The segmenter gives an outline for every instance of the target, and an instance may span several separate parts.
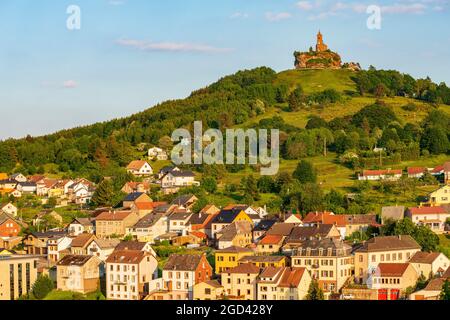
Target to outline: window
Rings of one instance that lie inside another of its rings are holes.
[[[211,293],[211,289],[209,288],[205,288],[205,293],[206,295],[210,295]]]
[[[376,262],[376,255],[372,255],[371,258],[372,262]]]
[[[361,262],[362,264],[363,260],[363,256],[361,255],[359,255],[359,262]]]

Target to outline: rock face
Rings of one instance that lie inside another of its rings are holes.
[[[329,50],[325,50],[327,51],[294,52],[295,60],[295,67],[298,69],[340,69],[342,66],[342,61],[340,56],[336,53]]]
[[[317,35],[317,41],[314,52],[312,46],[308,52],[294,52],[295,62],[295,69],[347,69],[354,71],[358,71],[362,69],[359,64],[354,62],[346,63],[342,66],[342,61],[339,54],[328,49],[328,46],[324,43],[322,35],[320,31]]]

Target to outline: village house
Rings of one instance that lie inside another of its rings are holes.
[[[438,166],[433,169],[430,173],[443,183],[447,185],[450,181],[450,162],[446,162],[442,165]]]
[[[70,251],[71,249],[71,254],[76,255],[87,255],[88,253],[88,246],[92,241],[96,239],[96,237],[94,234],[84,233],[79,235],[72,239],[72,241]]]
[[[130,211],[107,211],[109,212],[104,212],[97,216],[95,221],[96,225],[96,233],[97,237],[102,238],[112,237],[119,236],[117,237],[125,236],[127,228],[131,227],[139,221],[139,217],[137,213]]]
[[[234,300],[255,300],[257,296],[257,290],[256,286],[260,270],[261,269],[252,264],[242,264],[230,269],[225,272],[221,273],[221,283],[224,288],[225,294],[227,299]]]
[[[90,202],[92,198],[94,191],[95,191],[94,184],[86,179],[76,179],[72,184],[67,187],[67,195],[70,201],[76,204],[82,205]]]
[[[446,221],[450,217],[450,213],[447,212],[443,207],[439,206],[435,206],[431,207],[418,207],[408,208],[405,213],[405,216],[410,218],[415,224],[422,225],[429,227],[432,231],[439,234],[444,232]]]
[[[49,239],[54,238],[58,238],[67,235],[67,232],[58,230],[56,231],[38,232],[34,232],[28,235],[24,240],[24,244],[25,250],[28,255],[47,255],[48,250],[47,245]]]
[[[186,235],[188,230],[188,222],[192,215],[194,215],[190,212],[183,209],[179,209],[174,212],[168,217],[168,232],[176,233],[180,235]]]
[[[152,175],[153,174],[153,170],[149,163],[148,162],[140,160],[136,160],[130,162],[127,167],[127,172],[139,177],[148,177]]]
[[[21,296],[30,293],[37,278],[37,263],[38,259],[36,256],[28,255],[7,254],[0,257],[0,300],[16,300]]]
[[[412,265],[408,263],[379,263],[376,271],[371,276],[371,281],[368,281],[367,285],[369,289],[376,289],[378,293],[378,300],[397,300],[406,296],[406,289],[415,287],[418,278],[418,274]]]
[[[37,187],[36,183],[32,182],[24,181],[26,182],[18,182],[16,188],[19,191],[23,194],[25,193],[28,194],[32,194],[36,193],[37,189]]]
[[[428,169],[424,167],[408,167],[407,170],[408,178],[412,178],[419,179],[423,177],[428,171]]]
[[[312,280],[308,271],[304,268],[278,267],[266,267],[261,273],[257,282],[257,301],[278,300],[305,300],[308,293],[308,290]]]
[[[193,300],[203,300],[207,301],[214,300],[219,300],[223,299],[224,293],[224,289],[222,285],[216,280],[208,280],[194,285],[193,294]]]
[[[156,257],[156,253],[152,247],[150,242],[129,241],[122,241],[116,246],[116,250],[121,251],[129,250],[136,251],[142,251],[150,253],[153,257]]]
[[[36,184],[36,192],[37,196],[49,196],[49,192],[53,186],[54,187],[58,182],[58,180],[54,179],[50,179],[44,178],[35,182],[30,182]],[[63,194],[64,191],[62,189],[61,193]]]
[[[265,235],[257,244],[257,250],[258,254],[272,254],[277,253],[280,251],[285,239],[285,237],[280,235]]]
[[[238,262],[241,258],[255,254],[252,249],[235,246],[232,246],[227,248],[215,251],[215,274],[219,274],[237,266],[238,266]]]
[[[422,274],[426,279],[430,279],[436,276],[441,276],[450,266],[450,260],[443,253],[439,252],[417,252],[408,262],[414,267],[420,277]]]
[[[432,206],[437,206],[445,204],[450,204],[450,185],[446,185],[434,191],[429,194],[428,198],[429,200],[429,204]]]
[[[403,235],[401,236],[381,236],[373,238],[365,242],[358,248],[354,252],[355,274],[355,281],[362,284],[367,282],[367,280],[377,268],[379,263],[407,263],[421,248],[411,236],[407,235]]]
[[[210,204],[201,209],[199,213],[201,214],[214,215],[219,213],[220,211],[221,210],[214,205]]]
[[[211,235],[210,228],[211,222],[215,216],[215,214],[201,213],[201,212],[197,214],[193,214],[190,218],[187,223],[187,229],[189,232],[193,232],[202,233],[208,237],[209,239]]]
[[[297,214],[290,214],[284,219],[284,223],[293,223],[298,225],[302,225],[303,224],[301,215]]]
[[[277,223],[277,220],[273,219],[272,220],[266,219],[264,219],[253,228],[253,241],[257,242],[263,238],[266,234],[269,229],[276,223]]]
[[[352,247],[344,243],[342,240],[334,238],[329,238],[325,239],[304,240],[298,247],[294,249],[291,255],[291,267],[304,267],[309,271],[313,279],[317,280],[320,288],[328,295],[339,291],[344,285],[349,278],[353,276],[354,272],[354,259],[352,253]]]
[[[176,205],[185,209],[190,210],[191,210],[194,205],[198,200],[198,199],[195,195],[189,194],[185,194],[187,195],[183,195],[179,196],[173,200],[171,204],[174,205]]]
[[[127,194],[138,192],[139,193],[148,193],[150,190],[150,183],[146,182],[128,182],[122,187],[121,191]]]
[[[386,223],[388,220],[395,221],[401,220],[404,218],[405,208],[404,206],[385,206],[387,207],[382,207],[381,216],[382,223]]]
[[[311,226],[297,226],[293,228],[290,234],[285,241],[282,250],[286,255],[293,250],[307,240],[322,239],[341,239],[341,235],[339,231],[335,225],[331,224],[319,224]]]
[[[181,169],[175,166],[166,166],[162,168],[161,168],[158,173],[158,179],[160,180],[168,173],[174,171],[181,171]]]
[[[219,214],[215,216],[211,223],[211,234],[212,238],[216,238],[216,234],[223,229],[234,222],[241,221],[247,221],[253,223],[251,219],[244,211],[237,209],[233,209],[231,210],[221,210]]]
[[[27,178],[22,174],[20,173],[17,173],[13,174],[9,177],[10,179],[15,181],[18,182],[27,182]]]
[[[2,205],[0,205],[0,212],[3,212],[10,215],[14,217],[16,217],[18,213],[18,211],[17,207],[10,202]]]
[[[216,245],[218,249],[222,249],[227,248],[231,246],[235,246],[246,247],[252,243],[252,223],[247,221],[236,221],[216,233]]]
[[[110,254],[106,261],[106,287],[108,300],[143,300],[149,293],[149,283],[157,277],[157,260],[152,254],[147,251],[139,250],[118,250],[116,246],[116,250]]]
[[[93,255],[100,259],[104,263],[107,259],[112,253],[116,248],[120,241],[119,239],[103,239],[93,238],[87,246],[86,249],[88,255]]]
[[[200,183],[195,180],[195,174],[191,171],[171,170],[162,177],[160,179],[162,190],[165,194],[170,194],[178,192],[180,188],[200,185]]]
[[[126,228],[126,234],[131,235],[135,240],[145,242],[149,242],[153,243],[155,239],[162,235],[167,233],[168,229],[168,225],[167,218],[165,215],[159,213],[157,214],[149,214],[140,219],[137,223],[130,227]]]
[[[440,300],[440,296],[442,291],[443,286],[446,280],[450,279],[450,268],[449,267],[445,273],[442,276],[437,278],[431,279],[425,288],[421,290],[412,293],[409,297],[410,300]]]
[[[6,213],[2,212],[0,212],[0,237],[5,238],[10,238],[17,237],[19,234],[22,228],[20,223],[12,216]]]
[[[70,252],[70,247],[72,242],[72,238],[71,238],[66,235],[63,235],[59,236],[53,237],[47,240],[47,259],[49,263],[49,265],[53,265],[57,263],[64,255],[65,254],[69,254]]]
[[[122,203],[123,208],[130,209],[134,205],[140,203],[151,203],[153,202],[151,198],[145,193],[139,192],[134,192],[136,193],[131,193],[125,196]]]
[[[71,236],[77,236],[84,233],[94,234],[95,232],[95,219],[91,218],[74,218],[68,227],[68,231]]]
[[[155,160],[162,161],[168,160],[168,156],[167,152],[162,149],[157,147],[153,147],[148,150],[148,155],[149,159],[155,161]]]
[[[16,189],[17,184],[18,182],[14,180],[10,179],[2,179],[4,180],[0,180],[0,189],[5,190],[12,190]]]
[[[241,264],[247,264],[249,263],[254,265],[258,267],[258,268],[275,267],[284,267],[288,265],[288,257],[281,255],[272,255],[274,256],[266,255],[246,255],[238,260],[238,265]]]
[[[387,170],[363,170],[362,174],[358,174],[358,180],[363,181],[370,181],[387,180],[392,181],[399,180],[402,176],[402,170],[393,170],[389,169]]]
[[[78,292],[83,294],[96,291],[99,287],[100,283],[100,265],[102,262],[96,256],[84,255],[65,255],[57,264],[57,290]]]
[[[162,277],[164,282],[164,289],[173,294],[181,295],[182,299],[187,299],[192,300],[193,296],[193,289],[194,285],[211,279],[212,275],[212,268],[208,262],[205,254],[199,255],[182,255],[172,254],[163,269]]]

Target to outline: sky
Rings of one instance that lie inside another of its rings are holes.
[[[345,61],[358,61],[365,68],[372,64],[379,69],[394,69],[419,77],[429,76],[436,82],[445,82],[450,86],[450,0],[357,0],[353,1],[317,0],[304,1],[290,0],[34,0],[0,0],[0,139],[46,134],[59,130],[129,115],[143,110],[168,99],[184,98],[192,92],[238,70],[267,66],[279,71],[294,68],[293,52],[306,50],[315,43],[316,32],[320,29],[329,48],[339,53]],[[377,5],[381,13],[381,29],[369,29],[366,24],[369,17],[366,10],[369,5]]]

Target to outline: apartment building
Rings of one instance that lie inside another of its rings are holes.
[[[83,255],[66,255],[56,264],[57,272],[57,290],[79,292],[83,294],[96,291],[99,287],[100,279],[100,268],[101,260],[95,256]]]
[[[226,271],[221,274],[221,282],[224,289],[225,294],[228,299],[235,300],[256,300],[256,286],[260,270],[261,269],[252,264],[248,263],[246,264],[242,264],[235,267]]]
[[[14,300],[19,298],[20,296],[28,294],[31,290],[33,285],[37,278],[37,267],[38,257],[27,255],[12,255],[9,254],[5,255],[0,255],[0,300]]]
[[[113,236],[126,236],[126,229],[133,226],[139,221],[139,217],[137,213],[130,211],[110,211],[101,213],[96,219],[96,233],[97,237],[101,238],[105,238]]]
[[[334,238],[328,238],[324,239],[319,239],[307,240],[303,242],[292,251],[291,262],[292,267],[304,267],[309,271],[313,279],[317,280],[319,285],[325,293],[329,293],[338,292],[349,278],[354,274],[352,250],[351,246],[345,244],[342,240]]]
[[[261,273],[257,282],[257,300],[304,300],[308,294],[308,290],[312,280],[310,275],[306,268],[275,267],[274,267],[266,267]]]

